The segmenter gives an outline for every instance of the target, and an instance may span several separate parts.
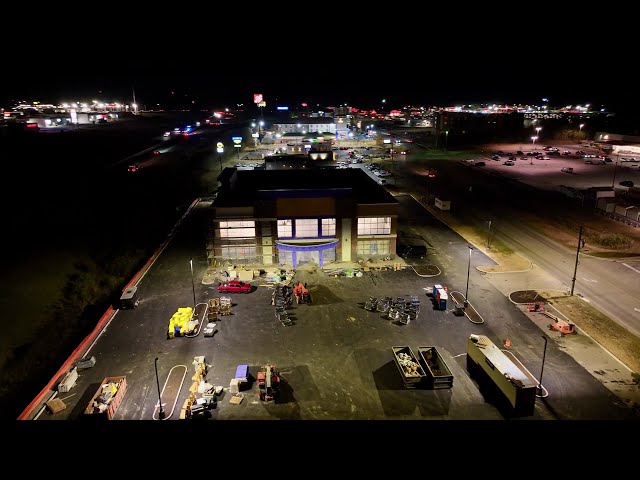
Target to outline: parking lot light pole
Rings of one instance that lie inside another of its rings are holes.
[[[488,231],[487,244],[487,248],[490,249],[490,242],[491,228],[492,220],[488,220]]]
[[[465,299],[464,304],[465,308],[468,307],[468,295],[469,281],[470,269],[471,257],[471,253],[473,249],[471,246],[468,246],[469,250],[468,267],[467,275],[467,279],[465,295]]]
[[[537,136],[533,136],[531,137],[532,143],[532,148],[535,147],[535,142],[538,138]],[[530,164],[533,165],[533,156],[532,154]]]
[[[617,168],[619,160],[619,153],[617,153],[617,157],[616,161],[614,165],[614,170],[613,175],[612,184],[611,188],[613,189],[615,184],[615,180],[617,171]]]
[[[193,298],[194,312],[195,310],[196,303],[195,288],[194,280],[193,267],[193,260],[191,259],[190,260],[191,274],[192,286],[193,294]]]
[[[155,366],[155,371],[157,383],[158,392],[159,400],[159,407],[158,418],[159,420],[163,420],[165,418],[165,414],[162,405],[161,397],[161,393],[159,384],[159,380],[157,366],[158,357],[156,357],[154,362]]]

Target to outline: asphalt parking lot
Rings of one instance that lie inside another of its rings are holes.
[[[166,339],[167,321],[178,308],[194,304],[189,259],[194,258],[195,297],[198,303],[217,295],[214,287],[199,283],[206,270],[204,235],[207,216],[205,209],[195,209],[167,248],[139,284],[140,304],[137,309],[119,311],[89,352],[98,360],[93,368],[82,371],[75,388],[66,397],[67,409],[55,415],[44,413],[38,419],[78,419],[104,376],[127,375],[128,389],[114,419],[151,420],[158,397],[153,359],[158,358],[159,381],[162,386],[172,366],[187,365],[188,373],[171,420],[177,419],[182,402],[188,397],[193,356],[204,355],[209,366],[208,383],[228,387],[238,364],[249,364],[252,377],[267,363],[277,366],[285,382],[279,403],[260,403],[255,385],[243,392],[246,397],[240,405],[229,404],[230,395],[227,391],[211,414],[212,419],[504,419],[503,413],[485,400],[475,381],[466,373],[466,340],[471,333],[488,335],[497,345],[504,338],[511,338],[514,353],[537,377],[542,355],[540,329],[475,270],[470,271],[470,300],[487,321],[482,325],[474,325],[465,318],[434,308],[424,288],[439,283],[464,292],[468,253],[466,241],[436,221],[425,235],[438,250],[427,262],[438,266],[442,273],[432,278],[418,276],[413,270],[366,272],[361,278],[332,277],[322,273],[304,273],[313,301],[312,305],[294,305],[289,312],[296,324],[286,327],[276,321],[270,301],[272,290],[257,279],[253,293],[233,296],[233,315],[220,318],[215,336]],[[549,398],[537,401],[533,419],[630,419],[635,415],[570,357],[550,342],[546,355],[544,386],[551,392]],[[437,346],[454,375],[454,388],[442,390],[405,389],[391,353],[391,346],[409,345],[415,352],[418,346]],[[393,323],[381,314],[364,310],[362,306],[369,296],[397,296],[418,295],[422,303],[419,317],[407,325]],[[419,210],[419,205],[408,196],[401,201],[401,212]],[[414,220],[414,229],[427,228]]]

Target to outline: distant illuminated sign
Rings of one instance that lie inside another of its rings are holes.
[[[264,107],[266,106],[266,102],[264,101],[262,101],[258,103],[259,108],[260,107]]]
[[[222,142],[217,142],[216,147],[217,147],[216,149],[217,153],[223,153],[224,151],[224,146]]]
[[[285,111],[289,109],[289,107],[287,106],[276,106],[277,110],[281,111]]]
[[[253,95],[254,99],[254,103],[259,104],[262,102],[263,102],[263,95],[261,94],[255,94]]]
[[[259,138],[259,133],[252,133],[252,137],[255,138]]]
[[[236,144],[240,144],[242,141],[242,137],[232,137],[232,141]]]
[[[383,143],[387,144],[391,143],[391,140],[389,139],[385,139],[384,138]]]

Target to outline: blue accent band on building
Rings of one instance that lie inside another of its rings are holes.
[[[339,240],[337,239],[330,242],[311,244],[290,244],[277,241],[276,240],[275,245],[279,250],[292,252],[292,263],[294,268],[297,268],[297,257],[296,252],[302,252],[317,251],[319,255],[319,266],[323,267],[323,258],[322,251],[337,247]]]

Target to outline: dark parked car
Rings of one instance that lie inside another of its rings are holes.
[[[486,163],[482,161],[478,162],[477,162],[473,165],[481,167],[483,166],[486,166]]]
[[[634,182],[629,180],[625,180],[618,183],[622,186],[631,187],[635,186],[634,185]]]

